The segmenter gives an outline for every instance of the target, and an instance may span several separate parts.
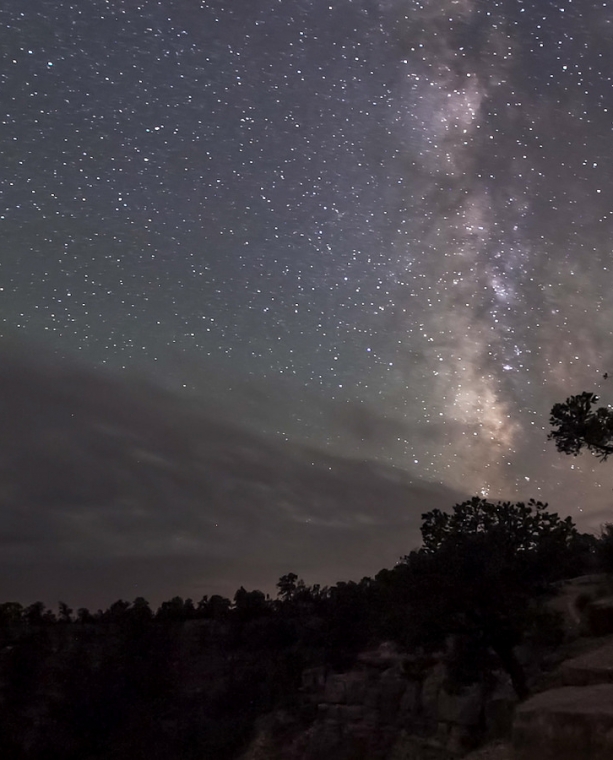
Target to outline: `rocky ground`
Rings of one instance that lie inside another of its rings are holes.
[[[464,760],[513,760],[512,747],[508,742],[496,742],[487,745],[465,756]]]
[[[554,603],[566,620],[567,638],[564,644],[540,663],[529,680],[533,696],[516,707],[510,688],[501,681],[493,691],[482,695],[477,687],[455,695],[445,692],[443,662],[429,664],[417,686],[407,672],[407,656],[389,646],[361,654],[353,670],[345,673],[329,673],[320,667],[303,673],[303,698],[317,709],[317,719],[301,735],[290,731],[291,740],[282,746],[272,740],[276,730],[262,731],[242,760],[310,760],[317,758],[359,758],[395,760],[431,760],[462,756],[468,760],[581,760],[609,760],[613,755],[613,635],[590,636],[590,606],[600,616],[613,610],[613,598],[604,597],[601,577],[585,576],[567,583]],[[472,732],[484,710],[488,720],[488,735],[502,737],[464,755]],[[589,594],[592,600],[587,606],[575,604],[581,594]],[[508,716],[506,731],[501,725]]]

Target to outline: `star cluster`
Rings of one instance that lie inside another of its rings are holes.
[[[611,362],[611,235],[613,223],[612,123],[613,13],[607,4],[574,0],[527,2],[513,0],[252,0],[248,3],[116,0],[73,2],[7,0],[0,17],[1,57],[0,284],[3,333],[42,339],[54,348],[117,368],[144,367],[157,377],[234,406],[233,383],[279,388],[279,395],[259,416],[262,427],[346,454],[393,462],[428,480],[487,495],[546,498],[565,511],[606,508],[609,476],[586,461],[562,461],[545,439],[549,406],[574,391],[597,389]]]

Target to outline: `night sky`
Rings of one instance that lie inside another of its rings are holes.
[[[372,575],[417,544],[420,512],[471,495],[545,501],[587,531],[612,518],[613,469],[592,459],[562,457],[546,439],[550,405],[587,389],[613,401],[604,373],[613,371],[613,6],[586,0],[200,0],[78,0],[5,0],[0,15],[0,330],[5,339],[3,419],[20,441],[4,444],[0,560],[2,596],[108,602],[121,597],[230,592],[241,584],[271,589],[280,574],[294,570],[313,583]],[[152,496],[124,485],[190,460],[192,476],[178,470]],[[76,471],[95,473],[68,493],[60,484]],[[105,476],[117,487],[100,496]],[[136,447],[149,453],[127,465]],[[373,490],[354,487],[367,475]],[[264,500],[261,469],[269,471]]]

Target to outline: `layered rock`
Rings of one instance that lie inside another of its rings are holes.
[[[584,686],[598,684],[613,684],[613,640],[592,651],[577,657],[567,660],[560,665],[553,677],[557,685],[564,686]]]
[[[613,755],[613,641],[609,641],[591,651],[566,660],[544,682],[545,690],[527,700],[517,708],[513,726],[513,745],[516,760],[572,760],[609,760]]]
[[[326,673],[323,668],[315,668],[304,672],[302,689],[305,701],[313,705],[317,715],[309,729],[301,735],[293,750],[284,749],[283,758],[306,760],[325,757],[377,760],[399,758],[447,758],[464,754],[486,736],[503,734],[509,731],[516,698],[507,677],[497,672],[491,684],[477,683],[452,688],[444,657],[421,658],[400,653],[389,645],[384,645],[377,650],[361,654],[354,669],[345,673]]]
[[[613,684],[597,684],[583,687],[569,686],[546,691],[529,699],[517,708],[513,730],[513,743],[515,760],[602,760],[609,760],[613,755]]]

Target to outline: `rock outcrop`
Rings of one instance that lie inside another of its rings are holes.
[[[506,742],[489,744],[468,757],[498,760],[602,760],[613,758],[613,639],[604,640],[577,639],[557,654],[560,659],[567,657],[554,671],[540,674],[533,684],[539,692],[519,705],[507,675],[494,671],[491,681],[468,684],[461,687],[452,683],[445,654],[429,657],[401,653],[389,645],[361,654],[353,668],[345,673],[328,672],[322,667],[303,672],[302,693],[304,705],[311,708],[311,717],[304,726],[287,731],[283,745],[272,743],[261,733],[258,740],[267,749],[264,754],[247,754],[243,760],[319,760],[324,757],[339,760],[449,760],[465,755],[481,743],[512,736],[512,749]],[[570,652],[582,652],[577,656],[568,658]],[[277,727],[270,735],[280,734]]]
[[[555,685],[562,686],[585,686],[599,684],[613,684],[613,641],[610,641],[603,646],[579,656],[569,659],[562,663],[552,676]]]
[[[609,760],[613,755],[613,684],[598,684],[584,687],[569,686],[546,691],[531,698],[517,708],[513,731],[513,743],[515,760],[602,760]]]
[[[495,674],[490,683],[479,682],[462,686],[452,684],[444,656],[432,657],[411,656],[398,652],[392,645],[382,645],[378,650],[360,654],[354,668],[344,673],[327,672],[323,667],[310,669],[303,673],[302,692],[305,707],[312,709],[312,719],[308,728],[301,731],[277,753],[268,755],[283,760],[319,760],[324,757],[345,760],[441,760],[463,755],[486,737],[509,733],[516,698],[506,675],[501,672]]]
[[[613,641],[609,641],[591,651],[565,661],[543,682],[545,690],[527,700],[516,709],[513,727],[513,747],[516,760],[572,760],[609,760],[613,755]]]

